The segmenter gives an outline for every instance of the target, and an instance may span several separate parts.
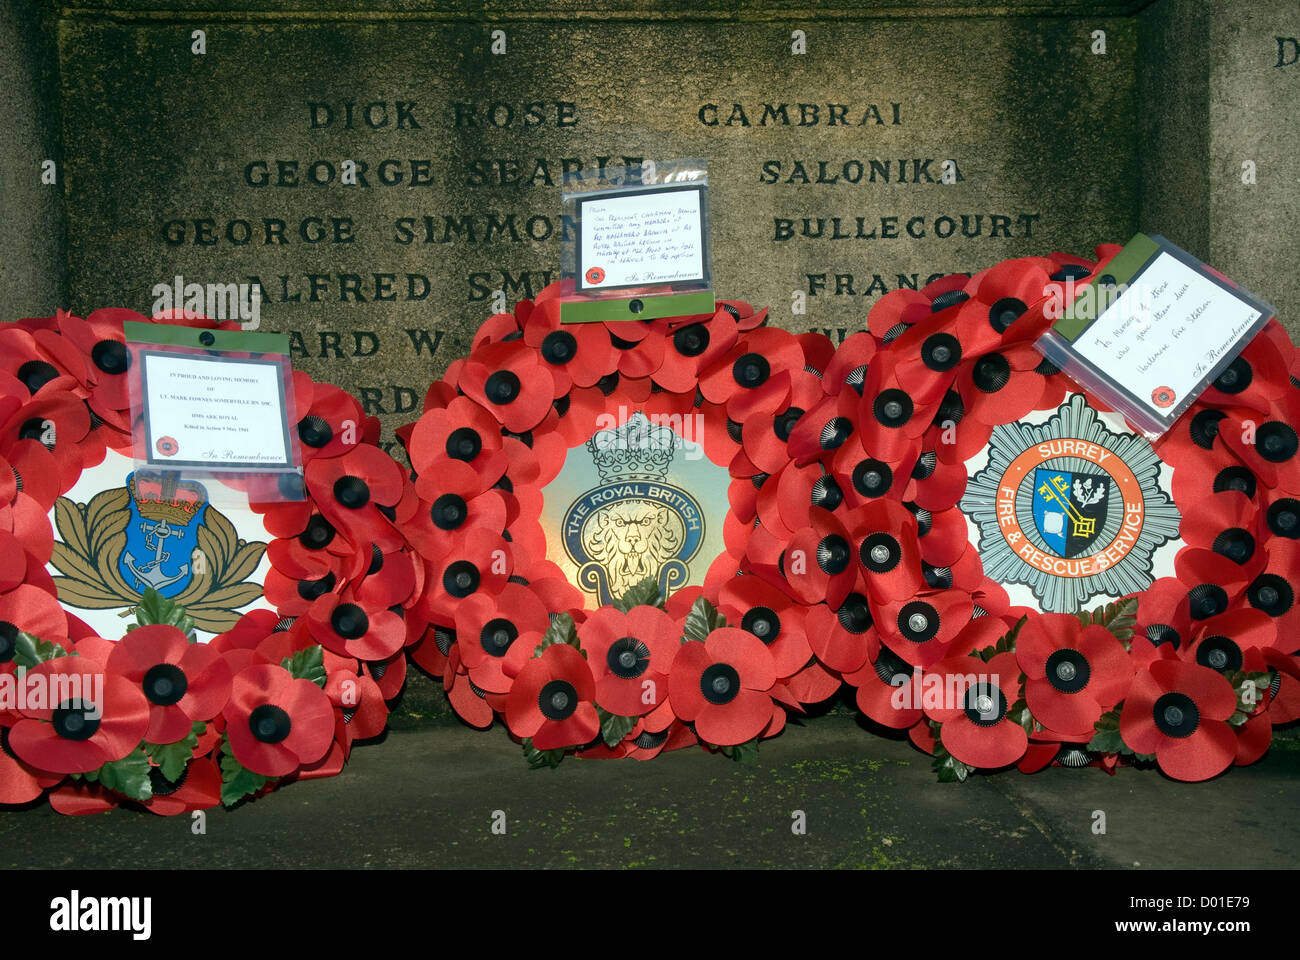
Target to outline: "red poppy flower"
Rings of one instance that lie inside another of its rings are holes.
[[[743,448],[747,457],[761,472],[771,474],[779,471],[792,459],[786,445],[793,432],[809,410],[818,404],[823,396],[819,378],[802,370],[790,372],[790,390],[788,402],[783,402],[771,417],[752,417],[744,422],[741,432]]]
[[[40,770],[24,762],[15,755],[9,744],[9,727],[0,727],[0,804],[7,805],[24,804],[36,799],[47,789],[63,780],[64,774]]]
[[[1290,390],[1273,404],[1268,414],[1257,414],[1243,408],[1233,408],[1219,424],[1218,439],[1229,450],[1268,487],[1280,487],[1293,493],[1300,491],[1300,436],[1293,425],[1300,422],[1300,390]]]
[[[447,656],[447,666],[443,676],[444,689],[451,705],[459,717],[473,726],[484,729],[491,725],[496,715],[493,705],[488,699],[488,695],[471,681],[461,659],[461,649],[458,643],[452,643]],[[535,645],[542,638],[525,635],[520,642],[526,644],[531,641]]]
[[[808,331],[797,336],[804,353],[804,369],[813,374],[820,380],[824,377],[825,371],[830,365],[836,353],[836,346],[827,335],[816,331]]]
[[[943,660],[927,670],[922,687],[928,686],[933,678],[942,680],[942,705],[936,709],[929,706],[929,698],[924,699],[926,716],[942,724],[940,738],[945,749],[958,761],[977,768],[994,769],[1014,763],[1022,757],[1028,746],[1028,737],[1024,728],[1007,715],[1019,696],[1019,667],[1014,653],[1008,652],[997,655],[986,664],[978,657],[963,656]]]
[[[350,554],[345,557],[339,557],[323,549],[311,551],[302,548],[297,538],[272,540],[266,551],[272,565],[266,576],[263,588],[265,598],[281,615],[295,617],[304,614],[315,600],[351,580],[361,559],[360,554]]]
[[[325,593],[314,600],[306,614],[306,620],[313,638],[334,653],[362,660],[382,660],[402,649],[406,639],[406,631],[402,616],[389,609],[366,605],[350,586],[336,593]]]
[[[855,392],[846,389],[837,396],[815,399],[812,408],[796,418],[788,436],[787,449],[789,458],[801,465],[819,461],[829,461],[837,450],[845,444],[856,429],[855,421],[858,405]]]
[[[810,511],[810,525],[798,531],[781,555],[782,571],[794,595],[805,603],[813,604],[823,600],[837,609],[851,589],[858,575],[857,559],[847,529],[830,511],[814,507]]]
[[[916,669],[881,644],[876,655],[857,670],[844,675],[844,680],[856,688],[855,700],[858,708],[872,720],[892,729],[907,729],[922,719],[920,675]]]
[[[430,559],[420,606],[420,614],[433,622],[448,625],[454,622],[458,605],[470,596],[481,591],[488,595],[497,595],[505,585],[513,571],[513,553],[509,545],[500,535],[481,528],[471,528],[447,554]]]
[[[506,703],[506,720],[512,732],[519,737],[532,738],[533,746],[540,751],[588,744],[599,734],[600,724],[592,699],[595,693],[595,681],[587,661],[578,650],[566,644],[556,643],[546,648],[540,657],[529,660],[523,667],[510,690]]]
[[[1237,753],[1234,759],[1234,766],[1246,766],[1259,760],[1271,745],[1272,733],[1272,725],[1266,713],[1261,711],[1249,717],[1240,726],[1232,728],[1237,740]]]
[[[956,322],[960,324],[968,356],[975,356],[997,347],[999,343],[1011,340],[1026,342],[1035,340],[1047,325],[1042,310],[1030,309],[1043,300],[1049,286],[1053,263],[1046,258],[1027,257],[1007,260],[974,276],[967,288],[973,296],[958,309]]]
[[[648,379],[661,368],[667,354],[667,342],[660,332],[656,332],[655,325],[636,321],[616,321],[603,324],[607,331],[617,359],[617,371],[624,379]]]
[[[756,576],[737,576],[723,582],[718,598],[718,608],[730,624],[751,633],[766,645],[771,654],[778,679],[788,678],[807,665],[812,656],[805,624],[805,616],[808,609],[768,582]]]
[[[862,449],[871,456],[881,461],[892,462],[913,460],[919,451],[920,438],[929,427],[937,407],[937,401],[912,395],[902,388],[897,376],[897,355],[887,352],[875,360],[868,370],[859,412],[857,437]]]
[[[20,711],[23,717],[10,731],[9,744],[19,759],[39,769],[61,773],[86,773],[125,756],[138,746],[149,726],[149,706],[139,686],[116,672],[108,671],[102,663],[81,656],[55,658],[36,665],[25,674],[28,689],[41,684],[48,691],[45,703],[31,703]]]
[[[90,429],[90,414],[84,403],[57,389],[51,390],[47,388],[23,404],[0,425],[0,453],[12,460],[16,459],[17,445],[30,441],[43,445],[52,455],[58,479],[59,492],[65,492],[73,486],[84,468],[102,461],[105,450],[95,448],[86,442]]]
[[[1295,540],[1300,538],[1300,500],[1282,491],[1267,491],[1260,506],[1265,529],[1269,535],[1280,540]]]
[[[967,480],[967,469],[964,463],[946,461],[939,457],[936,448],[926,449],[923,449],[913,464],[908,482],[903,495],[906,501],[914,503],[919,507],[930,512],[939,512],[955,506],[965,492]]]
[[[34,397],[52,383],[56,391],[65,392],[73,398],[83,398],[89,394],[85,387],[86,374],[83,356],[69,345],[64,344],[65,349],[60,349],[59,337],[49,331],[30,331],[16,325],[6,325],[0,332],[0,372],[7,374],[22,384],[26,394]],[[35,333],[45,333],[44,347],[37,339]],[[51,353],[50,346],[56,348]]]
[[[1180,659],[1207,667],[1225,675],[1234,671],[1265,672],[1268,668],[1267,653],[1275,648],[1278,637],[1276,622],[1261,610],[1250,608],[1234,608],[1223,614],[1196,623],[1192,641],[1181,646],[1177,651]]]
[[[936,512],[918,508],[915,512],[922,561],[934,567],[952,567],[968,552],[974,552],[970,544],[965,515],[956,506]],[[978,562],[978,555],[971,558]]]
[[[783,330],[761,327],[740,337],[736,344],[701,374],[699,389],[707,401],[726,406],[727,418],[742,425],[750,416],[767,416],[781,408],[789,396],[791,372],[803,369],[803,351],[795,336]]]
[[[743,519],[752,520],[755,508],[765,526],[774,534],[787,540],[797,531],[811,524],[810,509],[816,507],[830,511],[837,516],[848,515],[845,493],[836,479],[818,462],[801,467],[790,463],[778,473],[769,477],[757,488],[750,481],[732,485],[736,495],[731,498],[733,508]],[[752,501],[752,507],[741,501]],[[752,497],[744,495],[746,489]]]
[[[206,722],[219,714],[230,694],[231,671],[220,652],[202,644],[192,644],[178,628],[160,624],[139,627],[128,633],[115,646],[106,663],[109,669],[138,684],[149,703],[150,724],[144,739],[155,744],[173,743],[187,736],[195,722]]]
[[[806,618],[808,642],[819,661],[831,669],[844,674],[851,673],[876,656],[879,642],[867,598],[859,593],[851,591],[839,605],[818,604],[808,608]]]
[[[1287,652],[1300,648],[1300,606],[1296,602],[1294,584],[1297,570],[1300,566],[1300,541],[1274,536],[1267,543],[1267,561],[1246,587],[1246,600],[1251,608],[1266,613],[1275,623],[1280,646]]]
[[[1025,699],[1033,716],[1047,727],[1064,735],[1089,738],[1100,715],[1125,698],[1135,667],[1123,646],[1108,629],[1097,625],[1083,626],[1075,616],[1068,614],[1042,614],[1028,620],[1017,636],[1015,658],[1026,676]]]
[[[461,371],[458,384],[465,394],[488,410],[507,429],[517,434],[532,429],[544,418],[555,396],[554,381],[546,363],[542,361],[537,352],[519,340],[487,346],[476,351],[465,364]]]
[[[375,543],[385,552],[399,549],[405,544],[385,510],[391,511],[400,501],[407,482],[400,466],[378,447],[361,445],[338,457],[313,459],[306,467],[306,482],[315,504],[325,518],[354,544]]]
[[[317,457],[332,457],[341,455],[366,440],[368,422],[373,419],[365,416],[358,400],[350,394],[331,384],[300,379],[295,371],[295,397],[302,391],[308,404],[297,422],[296,428],[304,465]]]
[[[455,397],[445,408],[437,407],[427,410],[414,425],[408,445],[411,462],[417,473],[422,475],[434,464],[446,457],[466,462],[491,484],[496,482],[506,470],[507,463],[499,454],[503,445],[500,426],[492,415],[468,397]]]
[[[805,713],[804,706],[822,703],[834,696],[843,684],[840,674],[824,666],[814,658],[807,665],[790,677],[776,682],[770,692],[774,700],[772,721],[762,734],[764,738],[774,736],[784,728],[787,717],[786,708]]]
[[[877,352],[877,342],[869,332],[860,332],[848,336],[839,346],[823,373],[823,387],[829,396],[838,396],[847,391],[861,396],[868,366]]]
[[[872,307],[868,315],[868,332],[879,343],[891,343],[904,333],[908,327],[929,317],[934,310],[932,298],[920,291],[903,288],[887,292]],[[960,277],[962,284],[968,278]]]
[[[525,634],[544,634],[550,625],[549,614],[544,604],[527,586],[509,582],[492,594],[480,592],[467,596],[456,605],[455,625],[461,659],[468,672],[469,678],[477,687],[489,693],[507,693],[511,688],[511,681],[533,653],[534,647],[520,639]]]
[[[1276,399],[1280,397],[1288,385],[1287,361],[1268,337],[1256,336],[1215,380],[1211,382],[1198,398],[1198,402],[1210,407],[1241,407],[1260,413],[1268,413]]]
[[[118,308],[95,310],[84,319],[65,313],[58,318],[59,332],[90,361],[88,369],[93,385],[90,401],[91,408],[102,419],[123,430],[129,427],[127,412],[130,406],[129,377],[130,355],[126,348],[123,327],[125,321],[146,322],[147,318],[130,310]]]
[[[659,730],[649,728],[650,717],[644,718],[633,730],[622,744],[624,757],[641,761],[652,759],[660,754],[699,744],[698,738],[687,725],[673,717],[667,701],[665,700],[664,709],[669,719],[668,725]]]
[[[882,604],[876,612],[875,623],[882,640],[908,663],[926,668],[948,655],[949,649],[971,620],[973,601],[969,593],[956,589],[941,589],[917,593],[912,599],[893,601]]]
[[[1011,344],[1001,349],[964,361],[957,375],[956,384],[964,406],[965,416],[992,426],[1019,420],[1035,408],[1044,392],[1044,377],[1037,370],[1044,359],[1032,344]]]
[[[1157,660],[1136,675],[1120,716],[1120,732],[1126,745],[1137,753],[1155,754],[1161,770],[1173,778],[1186,781],[1199,781],[1215,776],[1233,763],[1237,752],[1236,736],[1226,722],[1236,710],[1236,697],[1227,681],[1212,669],[1175,660]]]
[[[898,501],[879,499],[866,504],[854,512],[850,537],[857,550],[868,595],[873,602],[878,603],[910,597],[922,587],[921,555],[919,546],[917,517]]]
[[[636,606],[625,614],[611,607],[603,607],[591,614],[579,628],[578,635],[595,680],[595,702],[609,712],[621,716],[641,716],[661,705],[668,697],[668,673],[679,645],[680,627],[669,615],[655,607]]]
[[[408,605],[417,586],[417,563],[413,555],[406,551],[382,552],[377,545],[372,547],[369,563],[363,567],[355,588],[358,601],[371,608],[389,608]]]
[[[534,310],[524,326],[524,343],[538,351],[553,377],[553,400],[568,395],[574,387],[591,387],[618,368],[618,358],[605,326],[599,323],[560,324],[559,302],[554,302],[555,309]]]
[[[776,681],[775,665],[768,649],[751,632],[729,627],[712,631],[705,641],[691,641],[681,646],[674,659],[669,678],[670,701],[674,712],[681,720],[694,723],[697,734],[703,741],[720,746],[736,745],[753,739],[763,732],[772,719],[772,700],[768,692]]]
[[[923,404],[931,403],[940,397],[951,387],[963,355],[975,355],[978,351],[976,345],[969,342],[969,332],[952,315],[940,315],[926,318],[911,326],[891,345],[890,354],[896,357],[896,375],[899,387]]]
[[[1246,494],[1232,489],[1200,499],[1194,506],[1186,505],[1178,534],[1190,546],[1210,549],[1242,566],[1253,559],[1260,541],[1262,516]]]
[[[334,713],[328,697],[315,683],[306,679],[296,679],[280,666],[256,664],[244,669],[234,676],[229,700],[223,711],[228,741],[235,759],[250,771],[269,777],[284,776],[307,764],[314,763],[326,754],[334,738]]]

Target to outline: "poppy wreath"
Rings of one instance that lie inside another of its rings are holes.
[[[558,284],[483,323],[464,357],[428,390],[420,420],[398,430],[414,468],[417,507],[406,533],[425,565],[419,615],[429,630],[409,651],[414,663],[442,681],[456,714],[480,729],[502,720],[532,766],[555,765],[565,756],[645,759],[693,745],[746,761],[794,715],[850,686],[865,717],[931,755],[939,780],[964,780],[974,770],[1157,766],[1171,778],[1200,781],[1262,756],[1276,727],[1300,718],[1300,643],[1293,589],[1300,524],[1300,461],[1294,424],[1300,411],[1300,356],[1275,319],[1154,448],[1160,473],[1173,478],[1166,533],[1176,549],[1169,574],[1094,608],[1043,613],[1041,604],[1013,604],[1007,587],[989,574],[960,505],[969,483],[967,462],[987,448],[999,427],[1060,407],[1082,390],[1033,348],[1076,283],[1098,274],[1121,247],[1106,244],[1091,259],[1060,254],[1009,260],[972,276],[956,275],[884,295],[869,313],[867,329],[835,345],[819,333],[796,334],[768,326],[767,311],[723,299],[713,315],[560,325]],[[700,584],[667,591],[660,575],[593,604],[554,561],[543,526],[543,491],[612,410],[698,417],[703,450],[730,475],[723,545]],[[1093,410],[1111,413],[1098,398],[1085,394]]]
[[[405,682],[405,647],[426,632],[414,613],[423,568],[400,531],[416,500],[406,472],[376,445],[380,427],[347,392],[294,371],[294,394],[304,473],[290,478],[306,495],[298,502],[252,503],[269,537],[265,600],[273,609],[253,609],[207,643],[196,643],[195,620],[178,604],[146,589],[124,637],[104,638],[58,603],[57,583],[46,569],[56,546],[49,516],[56,500],[111,451],[130,457],[132,431],[123,322],[151,320],[129,310],[106,309],[82,318],[62,311],[50,318],[24,320],[0,327],[0,686],[22,697],[8,696],[0,711],[0,804],[30,804],[45,796],[60,813],[89,815],[127,802],[167,816],[257,797],[288,781],[338,775],[354,743],[383,733],[389,706]],[[186,311],[152,317],[154,322],[236,330]]]

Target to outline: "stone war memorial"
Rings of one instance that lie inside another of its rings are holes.
[[[748,846],[746,817],[703,859],[647,827],[635,857],[595,831],[583,850],[529,835],[548,864],[742,866],[1234,866],[1226,845],[1179,860],[1177,835],[1145,840],[1106,787],[1137,780],[1153,810],[1185,782],[1259,807],[1234,843],[1253,847],[1286,808],[1270,776],[1293,786],[1300,701],[1300,352],[1300,159],[1300,11],[1284,0],[869,0],[828,4],[404,0],[7,0],[0,24],[0,273],[6,293],[1,368],[0,555],[0,809],[46,809],[120,826],[121,850],[149,839],[139,813],[275,817],[274,789],[348,805],[347,764],[366,764],[376,805],[385,763],[435,773],[453,743],[485,781],[587,758],[488,805],[489,837],[525,832],[558,796],[584,797],[590,817],[650,760],[686,792],[713,777],[697,761],[749,778],[814,768],[799,738],[823,724],[863,790],[978,791],[990,782],[1033,782],[1034,838],[988,860],[941,853],[957,825],[843,820],[866,796],[829,794],[820,815],[787,803],[775,832],[813,841],[817,816],[837,817],[844,855]],[[453,850],[454,828],[420,835],[429,855],[386,865],[524,866],[526,858]],[[346,866],[290,844],[274,865]],[[1276,840],[1268,867],[1300,851],[1291,834]],[[1103,852],[1106,815],[1130,833]],[[932,846],[893,841],[937,829]],[[899,769],[879,779],[871,751]]]

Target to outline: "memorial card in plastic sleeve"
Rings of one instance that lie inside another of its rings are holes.
[[[1220,376],[1275,312],[1273,308],[1162,237],[1138,234],[1095,275],[1072,291],[1068,289],[1057,322],[1036,344],[1044,355],[1100,400],[1114,408],[1152,439],[1164,434],[1210,383]]]

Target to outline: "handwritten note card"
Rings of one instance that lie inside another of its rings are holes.
[[[1168,252],[1160,252],[1074,342],[1075,351],[1118,383],[1129,387],[1137,401],[1157,416],[1164,417],[1170,407],[1192,394],[1222,359],[1241,351],[1243,335],[1260,321],[1263,312],[1226,287]]]
[[[217,469],[268,469],[292,467],[291,451],[285,426],[285,407],[279,366],[276,362],[144,351],[143,391],[149,460],[153,464],[200,465]]]
[[[705,279],[704,235],[700,189],[687,187],[651,190],[582,201],[580,205],[580,266],[578,281],[583,290],[611,289],[697,281]]]

